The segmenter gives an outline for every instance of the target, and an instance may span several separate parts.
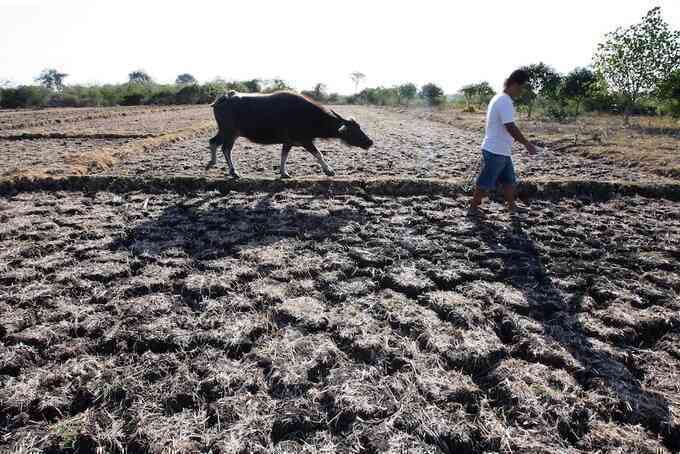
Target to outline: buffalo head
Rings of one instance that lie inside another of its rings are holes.
[[[373,141],[363,132],[360,126],[353,118],[347,119],[342,118],[341,116],[334,111],[331,112],[342,122],[338,130],[338,135],[341,140],[348,145],[362,148],[368,150],[373,145]]]

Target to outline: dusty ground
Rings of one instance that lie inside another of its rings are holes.
[[[26,140],[3,140],[1,135],[25,133],[18,130],[0,130],[0,151],[5,159],[0,164],[0,174],[7,176],[20,175],[60,175],[94,173],[113,175],[158,176],[204,176],[214,178],[225,178],[224,157],[218,152],[220,168],[205,171],[208,158],[207,139],[214,133],[209,106],[197,106],[189,108],[161,109],[144,113],[113,110],[110,118],[100,118],[92,114],[80,114],[80,120],[37,126],[25,132]],[[320,141],[319,146],[339,176],[362,177],[410,177],[471,179],[479,165],[479,146],[482,139],[481,132],[472,130],[464,121],[458,126],[443,123],[440,118],[424,117],[421,111],[398,111],[357,106],[341,106],[337,108],[343,115],[357,117],[364,130],[375,140],[375,146],[368,152],[355,148],[349,148],[336,141]],[[551,151],[560,147],[559,143],[540,155],[529,157],[520,146],[516,150],[516,168],[521,179],[533,178],[629,181],[660,181],[664,179],[640,162],[624,162],[603,155],[585,159],[582,153],[573,150]],[[232,152],[238,169],[246,177],[277,177],[281,148],[256,145],[240,138]],[[303,149],[295,148],[289,159],[289,172],[296,178],[322,175],[320,167]],[[139,136],[161,134],[160,140],[137,147],[119,147],[130,142],[139,143]],[[163,141],[163,135],[179,130],[186,132],[182,135],[186,140]],[[49,133],[56,132],[66,134],[66,138],[49,138]],[[71,111],[57,112],[56,117],[78,115]],[[537,135],[538,142],[549,143],[552,137],[548,134],[542,139]]]
[[[554,453],[680,453],[680,205],[668,200],[610,195],[600,202],[584,196],[526,200],[531,213],[511,218],[494,202],[480,220],[466,217],[464,195],[375,196],[376,190],[259,192],[254,180],[224,194],[199,190],[186,194],[178,175],[224,178],[223,170],[204,171],[207,155],[206,106],[181,110],[161,128],[170,111],[139,113],[135,110],[89,111],[57,110],[53,116],[20,119],[40,133],[64,123],[73,134],[60,138],[0,139],[0,173],[6,177],[81,174],[154,177],[169,182],[163,191],[135,192],[120,183],[117,192],[12,192],[5,183],[0,201],[0,452],[25,453],[151,452]],[[477,165],[479,133],[411,112],[341,107],[343,114],[355,116],[377,143],[371,152],[350,150],[333,141],[320,144],[340,177],[426,177],[467,178]],[[517,151],[520,177],[574,178],[585,182],[611,180],[656,183],[664,180],[644,164],[624,169],[616,159],[588,159],[571,149],[530,158]],[[274,177],[278,169],[278,149],[239,142],[234,153],[240,172],[251,177]],[[293,151],[288,171],[296,177],[317,176],[320,169],[302,150]],[[19,124],[17,112],[0,112],[0,124]],[[153,131],[153,137],[138,138],[138,131]]]
[[[632,117],[628,126],[625,125],[622,117],[608,114],[584,114],[573,120],[558,122],[536,115],[530,120],[524,114],[520,114],[518,120],[520,127],[533,139],[547,144],[554,149],[560,149],[569,153],[563,153],[583,159],[607,159],[625,168],[633,167],[665,177],[680,178],[680,120],[667,117]],[[431,110],[421,109],[409,112],[425,120],[436,121],[474,132],[483,133],[486,114],[482,111],[474,113],[463,112],[457,109]]]
[[[108,449],[238,452],[400,452],[407,447],[413,452],[664,452],[680,448],[680,330],[680,267],[680,206],[665,201],[631,198],[593,204],[583,200],[533,201],[531,216],[512,220],[494,205],[483,220],[466,219],[464,198],[315,196],[298,193],[221,195],[36,193],[17,194],[0,202],[0,447]]]
[[[340,114],[356,117],[368,135],[374,139],[376,145],[369,151],[347,147],[337,141],[320,141],[319,146],[338,175],[358,177],[398,176],[434,178],[471,178],[479,166],[482,135],[478,132],[421,118],[415,113],[407,111],[398,112],[361,107],[337,107]],[[536,156],[529,156],[520,146],[515,149],[517,170],[521,178],[575,178],[589,180],[647,181],[663,179],[657,175],[639,169],[634,163],[625,165],[607,158],[586,159],[574,152],[546,152]],[[157,149],[150,153],[138,154],[106,173],[118,175],[149,175],[160,176],[173,174],[222,178],[226,172],[224,168],[206,172],[203,165],[208,161],[207,141],[201,137]],[[233,155],[238,169],[244,176],[259,177],[275,177],[279,174],[280,146],[265,147],[240,139],[234,147]],[[289,158],[289,173],[294,177],[322,176],[321,167],[302,148],[295,148]],[[226,166],[223,156],[218,152],[219,164]]]
[[[153,136],[188,127],[200,121],[212,120],[212,111],[206,106],[180,106],[178,107],[140,107],[100,108],[86,109],[82,112],[78,109],[64,109],[36,111],[0,114],[0,140],[9,137],[54,136],[81,137],[107,135],[116,136]]]
[[[29,111],[0,111],[0,155],[3,159],[0,165],[0,177],[10,178],[19,177],[39,178],[49,176],[79,175],[97,173],[111,168],[132,155],[140,154],[194,137],[204,137],[212,130],[214,122],[210,108],[206,106],[176,106],[172,107],[125,107],[106,109],[64,109]]]

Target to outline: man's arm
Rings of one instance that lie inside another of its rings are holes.
[[[537,152],[535,146],[528,141],[514,122],[510,122],[505,124],[504,125],[509,134],[518,142],[526,148],[528,152],[532,154]]]

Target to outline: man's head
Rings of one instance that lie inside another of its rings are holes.
[[[526,86],[529,80],[529,76],[527,72],[523,70],[515,70],[508,78],[505,82],[505,92],[512,97],[519,97],[522,93]]]

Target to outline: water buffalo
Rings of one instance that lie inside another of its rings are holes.
[[[373,143],[354,119],[345,119],[335,112],[320,105],[300,95],[289,92],[278,92],[266,95],[254,94],[241,94],[232,91],[220,97],[212,104],[216,121],[219,129],[217,135],[210,139],[211,160],[206,168],[212,168],[216,163],[216,150],[220,144],[228,164],[230,174],[234,179],[239,177],[232,160],[232,149],[236,139],[241,136],[259,144],[282,144],[280,174],[282,178],[289,178],[286,168],[286,162],[292,146],[302,146],[317,159],[326,175],[333,176],[334,172],[325,161],[323,155],[314,145],[314,140],[318,138],[338,138],[348,145],[369,149]]]

